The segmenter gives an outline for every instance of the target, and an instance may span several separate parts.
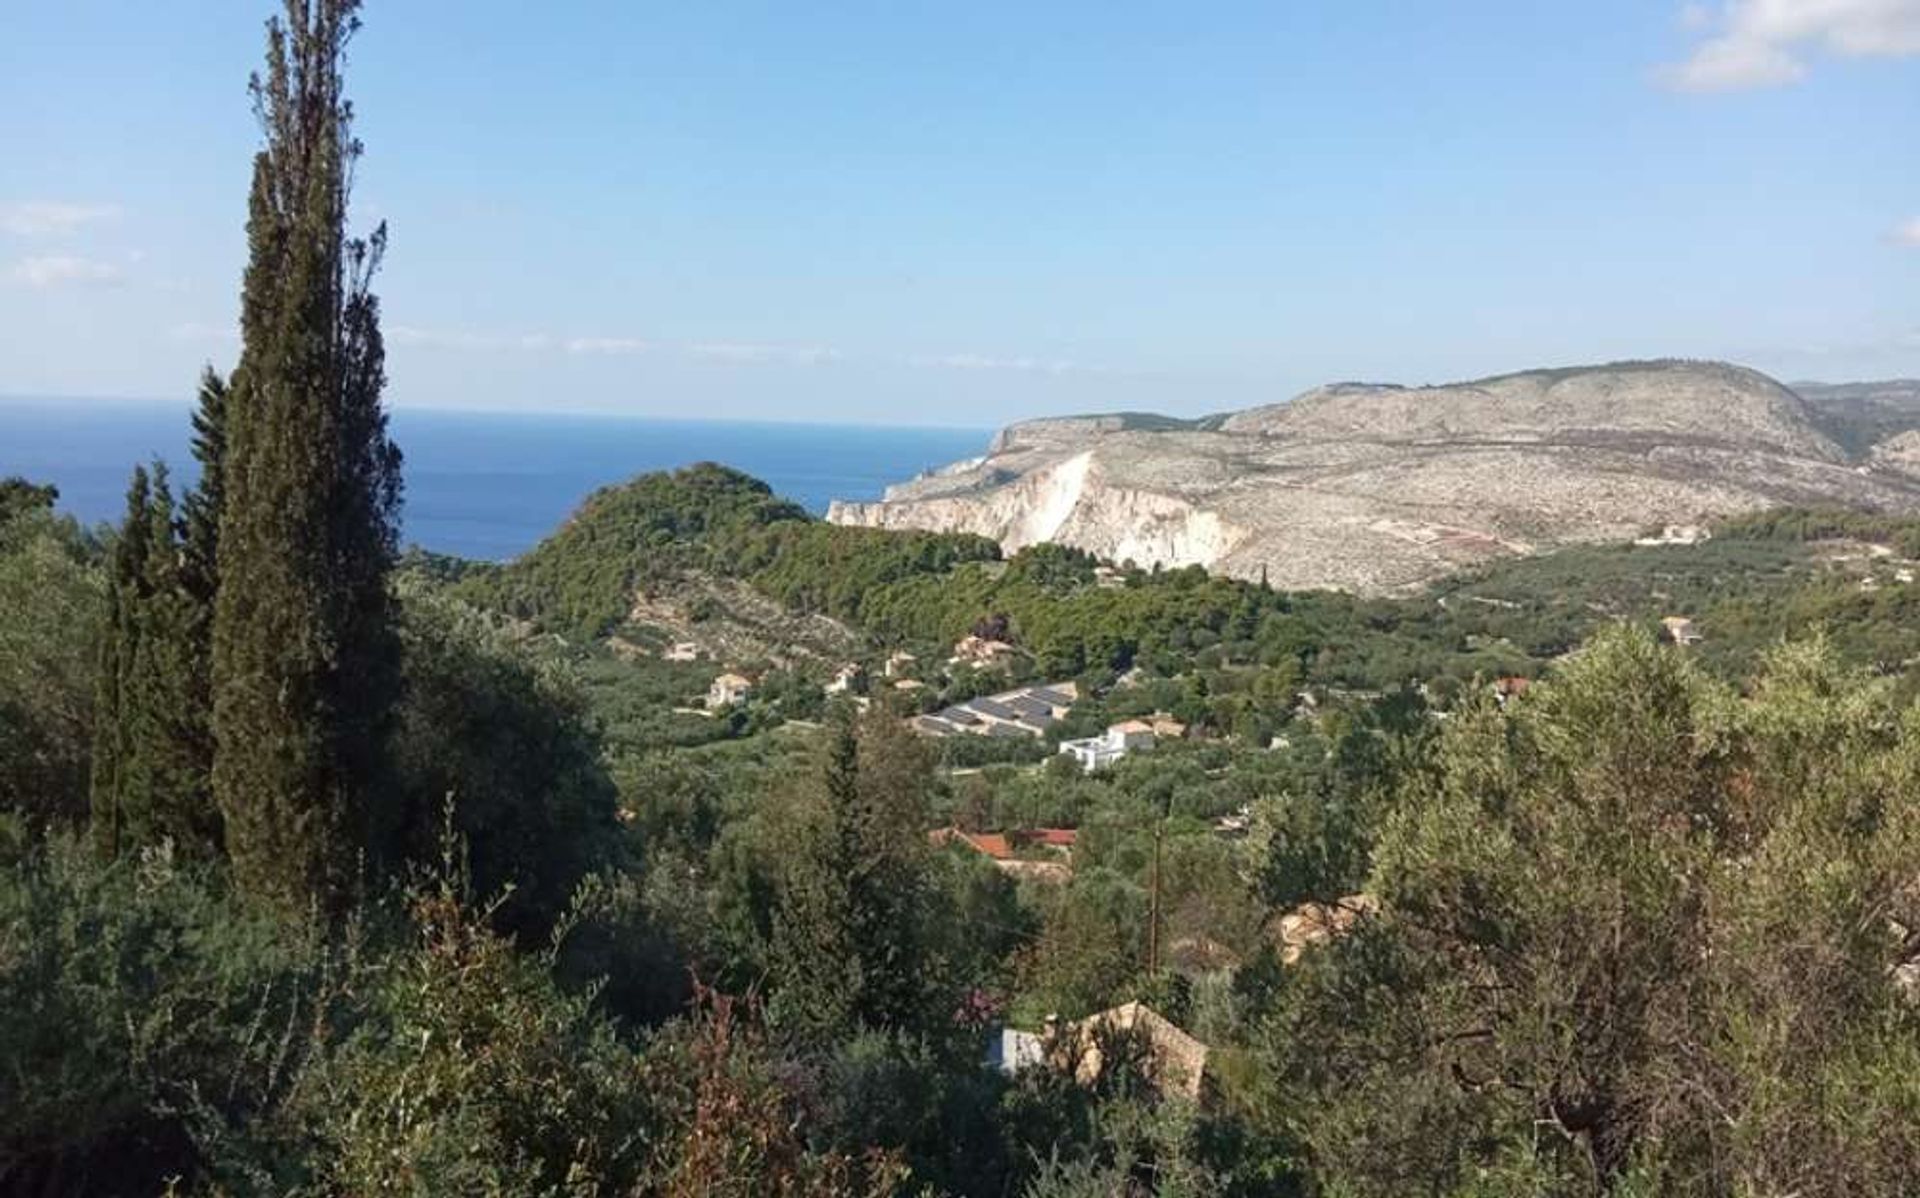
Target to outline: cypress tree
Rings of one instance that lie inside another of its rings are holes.
[[[164,462],[153,466],[144,579],[129,678],[122,695],[127,761],[124,774],[130,808],[142,817],[132,828],[147,843],[169,838],[180,851],[203,856],[219,846],[219,820],[212,804],[206,742],[207,712],[199,705],[195,676],[196,638],[204,621],[201,605],[184,585],[185,551]]]
[[[858,1025],[867,980],[854,934],[856,897],[848,872],[848,857],[861,846],[851,817],[858,804],[858,748],[852,721],[843,716],[835,721],[820,774],[818,804],[808,811],[795,842],[789,845],[772,929],[771,970],[776,988],[769,1011],[773,1020],[795,1044],[815,1048],[826,1047]]]
[[[125,805],[126,727],[122,701],[138,640],[140,590],[145,584],[149,534],[150,484],[146,468],[136,465],[131,476],[121,528],[109,564],[107,580],[107,614],[102,636],[95,705],[95,731],[91,765],[90,800],[93,832],[103,852],[114,856],[129,842]]]
[[[860,1026],[879,1028],[936,1027],[951,1014],[952,1006],[936,998],[941,986],[926,936],[925,788],[931,770],[921,747],[883,715],[858,726],[844,714],[835,720],[818,780],[816,800],[786,854],[782,891],[774,919],[771,964],[777,990],[769,1012],[786,1033],[802,1046],[819,1047]]]
[[[165,464],[156,461],[151,468],[137,467],[129,487],[126,513],[109,571],[107,627],[101,645],[91,803],[102,847],[112,854],[168,839],[182,851],[201,856],[219,844],[217,816],[212,807],[204,746],[205,712],[195,697],[194,635],[202,619],[198,603],[183,585],[183,548]]]
[[[210,365],[203,370],[192,425],[191,450],[200,467],[198,484],[182,501],[184,548],[182,580],[187,590],[210,613],[205,632],[210,658],[211,612],[218,583],[218,531],[225,493],[226,414],[228,385]]]
[[[181,547],[179,586],[185,602],[179,617],[186,655],[183,664],[186,680],[180,736],[195,771],[202,780],[204,801],[199,806],[198,825],[210,838],[211,847],[221,845],[219,809],[212,799],[211,782],[214,755],[212,658],[214,613],[219,581],[218,533],[225,502],[225,477],[227,382],[209,366],[203,372],[192,422],[193,436],[191,450],[199,465],[199,482],[183,499],[181,511]]]
[[[213,780],[236,882],[247,892],[283,905],[345,898],[361,859],[382,849],[374,835],[373,800],[398,685],[398,641],[390,619],[386,577],[396,550],[400,455],[388,439],[382,403],[384,357],[371,281],[384,250],[384,226],[362,241],[345,233],[351,169],[360,152],[341,84],[345,49],[358,24],[358,0],[288,0],[283,18],[269,24],[266,72],[250,83],[265,144],[255,158],[247,226],[249,254],[242,291],[242,355],[227,402],[212,668],[215,746]]]

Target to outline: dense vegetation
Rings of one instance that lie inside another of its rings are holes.
[[[611,631],[625,618],[637,591],[673,586],[686,571],[699,570],[747,580],[796,608],[857,619],[862,598],[884,585],[909,576],[941,573],[959,562],[997,560],[998,545],[980,537],[925,534],[895,536],[871,530],[839,529],[814,520],[795,504],[776,498],[764,483],[723,466],[705,463],[670,472],[652,474],[593,493],[558,531],[525,556],[503,568],[470,570],[462,575],[465,596],[577,638],[588,639]]]
[[[1725,526],[1704,546],[1589,547],[1501,565],[1401,600],[1284,593],[1191,570],[1115,570],[1053,545],[1002,558],[982,539],[832,528],[732,470],[704,465],[600,491],[540,549],[502,568],[392,551],[399,460],[381,418],[377,311],[365,286],[380,240],[356,250],[343,231],[348,130],[338,76],[353,0],[292,0],[270,39],[241,366],[203,379],[195,427],[200,483],[176,499],[162,464],[135,467],[121,525],[89,532],[55,513],[51,488],[0,480],[0,1194],[1096,1195],[1100,1196],[1908,1195],[1920,1173],[1920,734],[1911,556],[1920,524],[1836,513],[1782,513]],[[629,620],[646,594],[745,595],[839,622],[870,668],[865,694],[827,696],[814,666],[767,663],[751,701],[718,713],[688,707],[726,661],[667,661]],[[923,740],[905,726],[911,711],[1036,677],[1079,681],[1084,695],[1047,738]],[[1087,775],[1051,743],[1137,715],[1174,716],[1192,731]],[[1142,1002],[1208,1050],[1190,1090],[1152,1029],[1075,1020]],[[1014,643],[1010,661],[981,669],[940,663],[968,632]],[[987,1063],[1005,1028],[1041,1037],[1024,1068]],[[1661,616],[1692,616],[1708,639],[1688,648],[1655,639]],[[877,667],[901,646],[916,654],[905,691]],[[1002,862],[935,830],[1003,837]]]

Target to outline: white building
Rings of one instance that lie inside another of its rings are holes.
[[[1141,720],[1128,720],[1110,726],[1102,736],[1061,741],[1060,752],[1075,757],[1085,772],[1092,772],[1110,765],[1132,752],[1153,748],[1156,738],[1153,728]]]
[[[1661,620],[1662,629],[1670,641],[1677,645],[1689,645],[1697,643],[1703,639],[1690,618],[1678,616],[1668,616]]]
[[[902,651],[895,651],[886,659],[883,670],[884,676],[888,678],[900,677],[910,672],[917,663],[917,659],[913,654]]]
[[[1002,1027],[992,1034],[988,1042],[985,1060],[987,1065],[1007,1075],[1013,1075],[1026,1068],[1043,1064],[1045,1060],[1045,1045],[1041,1035]]]
[[[706,705],[710,710],[722,710],[744,702],[752,694],[752,683],[750,679],[736,673],[723,673],[714,679],[707,694]]]

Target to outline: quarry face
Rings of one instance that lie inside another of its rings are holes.
[[[1903,442],[1856,461],[1820,430],[1801,396],[1757,371],[1716,363],[1654,362],[1535,371],[1437,388],[1342,384],[1316,389],[1291,401],[1195,421],[1128,415],[1035,420],[1002,429],[985,456],[891,487],[879,503],[834,503],[827,518],[844,524],[976,533],[995,538],[1009,551],[1048,540],[1142,566],[1194,564],[1279,586],[1391,594],[1493,557],[1582,542],[1626,541],[1667,525],[1694,525],[1773,506],[1841,506],[1890,511],[1920,511],[1920,485]]]

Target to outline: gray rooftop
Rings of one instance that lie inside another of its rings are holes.
[[[1008,700],[1007,705],[1023,715],[1046,720],[1052,722],[1054,707],[1039,698],[1028,695],[1023,695]]]

